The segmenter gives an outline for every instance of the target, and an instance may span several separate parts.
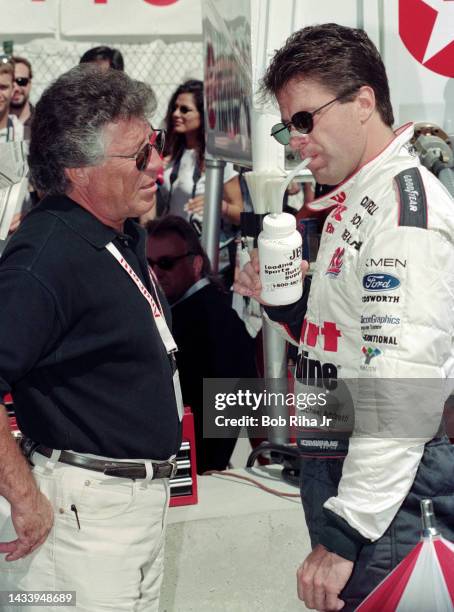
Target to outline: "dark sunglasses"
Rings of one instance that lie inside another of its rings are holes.
[[[138,171],[145,171],[149,163],[151,157],[152,149],[155,148],[159,155],[163,154],[165,142],[165,130],[154,130],[150,139],[150,142],[146,143],[135,155],[109,155],[108,158],[114,158],[135,159],[136,167]]]
[[[289,145],[291,135],[290,126],[293,126],[294,129],[303,134],[308,134],[312,131],[314,126],[313,117],[322,110],[333,103],[346,97],[357,91],[357,87],[346,92],[324,104],[312,112],[306,111],[301,111],[294,114],[288,123],[280,122],[274,125],[271,130],[271,134],[281,145]]]
[[[147,258],[148,263],[152,268],[156,266],[163,270],[167,271],[172,270],[178,261],[191,255],[195,255],[191,251],[186,253],[175,257],[169,256],[163,256],[159,258],[155,261],[150,258]]]
[[[24,87],[28,85],[31,79],[28,77],[18,77],[14,79],[14,82],[19,86]]]
[[[195,109],[190,108],[185,105],[178,106],[180,107],[175,106],[173,111],[174,113],[177,109],[178,110],[183,114],[186,114],[190,112],[195,110]]]

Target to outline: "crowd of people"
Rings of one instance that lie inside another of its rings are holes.
[[[108,610],[145,612],[158,611],[170,480],[175,473],[185,402],[194,410],[199,471],[226,468],[236,441],[204,438],[202,378],[254,378],[254,344],[231,306],[224,279],[213,274],[199,239],[203,223],[205,156],[202,82],[190,79],[170,97],[165,128],[152,124],[157,102],[152,87],[128,77],[119,52],[102,46],[84,53],[80,64],[61,76],[46,89],[34,108],[29,102],[33,68],[25,58],[2,58],[0,65],[0,144],[29,138],[30,179],[38,203],[16,221],[0,261],[0,399],[12,392],[22,438],[20,448],[10,434],[6,411],[0,406],[0,496],[8,503],[0,505],[0,591],[77,591],[77,608],[89,612]],[[326,440],[313,439],[307,456],[301,446],[301,496],[313,549],[297,572],[298,594],[310,609],[352,611],[419,540],[419,500],[432,498],[443,534],[454,540],[454,450],[441,427],[442,395],[428,396],[423,386],[424,411],[417,402],[406,405],[391,379],[442,379],[452,377],[454,322],[452,273],[454,224],[452,200],[436,178],[422,168],[409,145],[411,125],[395,131],[386,71],[375,46],[363,31],[326,23],[298,30],[274,56],[263,80],[263,90],[277,99],[282,117],[271,135],[308,159],[320,196],[306,206],[325,221],[315,275],[296,304],[272,307],[261,301],[258,253],[236,275],[235,292],[262,303],[266,318],[297,346],[295,390],[307,384],[307,370],[330,373],[330,378],[379,382],[381,402],[376,407],[379,426],[394,422],[394,436],[369,429],[368,435],[330,441],[337,453],[327,458]],[[222,249],[231,244],[244,206],[237,172],[228,164],[221,201]],[[380,346],[371,364],[369,336]],[[404,430],[410,409],[415,430]],[[382,322],[379,331],[371,332],[371,320]]]

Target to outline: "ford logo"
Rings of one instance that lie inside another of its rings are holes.
[[[381,292],[386,291],[393,290],[400,286],[400,280],[394,276],[389,274],[368,274],[363,277],[363,286],[367,291],[374,292]]]

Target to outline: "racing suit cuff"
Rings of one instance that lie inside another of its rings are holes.
[[[361,535],[357,530],[352,527],[341,517],[328,509],[324,508],[323,511],[326,522],[326,525],[320,536],[319,542],[328,550],[346,559],[355,562],[364,544],[370,543],[372,541]]]
[[[283,306],[264,306],[265,311],[270,320],[276,322],[286,324],[291,330],[293,336],[299,339],[301,328],[306,313],[311,281],[307,276],[304,280],[304,284],[303,293],[300,299],[296,302],[292,304]]]

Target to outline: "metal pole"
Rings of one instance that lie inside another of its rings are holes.
[[[224,161],[216,159],[206,156],[205,160],[206,168],[206,180],[205,199],[203,219],[201,243],[205,250],[212,265],[213,270],[216,274],[218,270],[219,250],[219,241],[221,210],[221,205],[223,193],[223,183],[225,163]]]
[[[364,29],[364,7],[363,0],[357,0],[356,4],[357,6],[357,28]]]
[[[266,388],[267,392],[281,394],[285,397],[288,392],[286,343],[277,330],[272,327],[267,319],[263,316],[263,325],[262,329],[263,337],[264,361],[264,369]],[[289,430],[288,426],[270,427],[268,431],[268,438],[269,442],[277,444],[288,444]],[[285,402],[277,400],[275,404],[267,407],[267,414],[273,418],[277,418],[282,415],[286,423],[288,423],[288,407]]]

